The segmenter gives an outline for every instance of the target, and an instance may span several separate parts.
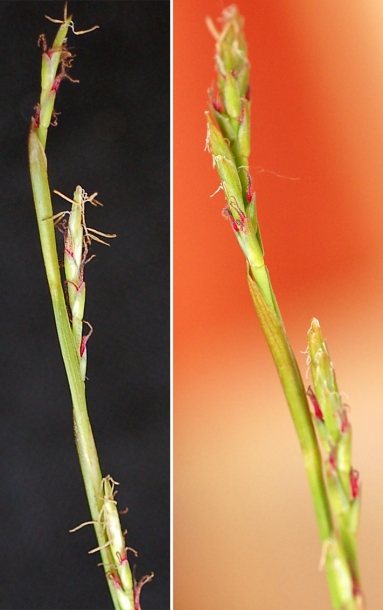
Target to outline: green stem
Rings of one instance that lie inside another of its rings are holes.
[[[282,324],[283,324],[281,316],[276,300],[275,296],[270,283],[269,275],[267,267],[263,264],[264,265],[258,266],[253,265],[249,268],[251,269],[251,273],[257,285],[262,293],[263,297],[268,305],[274,312],[277,316]]]
[[[264,333],[272,355],[289,407],[298,436],[302,451],[312,493],[322,542],[328,540],[332,532],[332,519],[323,477],[321,457],[310,411],[307,402],[306,394],[298,367],[282,324],[265,300],[249,270],[248,272],[248,280],[250,292]]]
[[[263,331],[273,358],[297,433],[302,452],[311,492],[322,545],[328,544],[332,540],[333,534],[333,528],[332,517],[322,470],[322,459],[309,408],[305,390],[295,357],[290,346],[282,321],[271,306],[270,307],[253,277],[249,265],[247,274],[249,287],[253,302]],[[326,552],[325,562],[326,570],[333,607],[338,609],[337,575],[334,566],[336,560],[332,553]]]

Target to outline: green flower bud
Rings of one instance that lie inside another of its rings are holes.
[[[351,533],[355,535],[357,534],[359,524],[361,504],[360,494],[352,501],[348,517],[348,527]]]
[[[247,60],[246,55],[246,47],[245,38],[243,33],[244,19],[239,13],[236,5],[232,5],[225,9],[222,14],[223,22],[223,27],[221,35],[217,43],[218,56],[226,69],[221,72],[225,75],[227,70],[238,72]]]
[[[334,514],[338,520],[348,513],[349,509],[349,495],[345,492],[337,471],[332,464],[330,459],[326,466],[326,478],[330,502]]]
[[[241,99],[242,107],[241,111],[239,128],[238,133],[238,148],[240,152],[241,156],[248,158],[250,154],[250,102],[246,99]]]
[[[341,543],[335,537],[327,542],[327,548],[325,551],[327,555],[326,560],[326,564],[328,568],[334,604],[334,608],[341,610],[345,609],[350,610],[355,608],[354,603],[354,585],[348,562],[343,550]]]
[[[220,72],[225,75],[235,69],[237,60],[236,52],[233,52],[232,42],[228,40],[223,40],[219,45],[219,56],[217,56],[217,60],[218,66],[221,66],[222,68]]]
[[[42,44],[43,52],[41,75],[41,89],[40,102],[32,125],[38,129],[38,136],[44,147],[45,146],[48,128],[54,115],[54,105],[57,91],[59,84],[65,73],[65,62],[64,58],[72,57],[71,53],[65,48],[65,42],[69,26],[71,22],[72,16],[67,16],[66,4],[64,10],[64,19],[55,21],[61,23],[60,27],[51,48],[48,48],[46,41],[45,36],[41,35],[38,42]],[[57,73],[60,62],[62,62],[62,68],[60,74]],[[70,62],[66,64],[69,66]]]
[[[341,401],[336,382],[333,366],[329,357],[322,335],[319,323],[314,317],[308,332],[308,345],[310,360],[310,366],[314,389],[315,394],[323,414],[325,423],[332,442],[335,447],[340,437],[341,431]]]
[[[229,144],[235,141],[237,137],[237,133],[233,126],[233,125],[229,117],[225,113],[216,111],[217,110],[212,109],[212,113],[216,121],[218,126],[221,131],[224,138],[228,140]]]
[[[234,163],[234,159],[228,144],[219,130],[214,124],[208,112],[206,112],[207,122],[207,134],[206,143],[209,150],[213,155],[214,157],[221,156],[226,158]]]
[[[239,94],[242,99],[248,97],[249,77],[249,64],[247,60],[246,61],[238,72],[236,77]]]
[[[117,503],[114,498],[116,494],[114,487],[119,484],[109,475],[103,479],[104,495],[104,499],[102,519],[105,525],[108,539],[110,543],[110,549],[113,557],[114,563],[117,569],[124,592],[129,594],[130,599],[133,600],[133,579],[127,557],[127,550],[124,535],[122,531],[119,514],[117,508]]]
[[[217,154],[214,159],[225,193],[226,198],[229,203],[235,202],[244,213],[245,209],[242,194],[242,189],[236,166],[234,162],[223,156]]]
[[[238,119],[241,111],[241,102],[238,90],[237,82],[230,72],[226,72],[225,81],[223,91],[223,98],[225,109],[230,118],[234,119]]]
[[[351,459],[351,427],[348,425],[344,433],[341,435],[336,448],[337,464],[340,476],[345,490],[349,490],[350,481],[349,479],[352,466]]]

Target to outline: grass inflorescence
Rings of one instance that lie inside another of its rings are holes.
[[[42,61],[40,102],[36,106],[29,133],[29,159],[31,180],[43,256],[61,350],[72,398],[75,439],[92,520],[85,523],[94,525],[98,545],[91,552],[100,552],[103,566],[114,606],[118,610],[140,610],[140,592],[143,584],[151,579],[153,575],[145,577],[137,584],[132,574],[128,559],[129,548],[125,542],[126,532],[122,528],[115,498],[117,482],[109,475],[103,477],[88,415],[85,390],[87,355],[87,343],[93,330],[91,324],[84,319],[86,288],[84,279],[85,267],[92,257],[89,252],[92,240],[109,245],[105,240],[116,236],[88,227],[85,220],[85,204],[102,205],[96,200],[97,192],[89,197],[81,187],[77,185],[72,199],[59,193],[65,199],[71,203],[71,210],[53,214],[45,148],[49,126],[58,122],[54,106],[57,92],[63,79],[74,82],[69,73],[74,57],[67,45],[68,30],[78,35],[95,30],[98,26],[82,31],[76,31],[65,4],[63,19],[47,18],[60,26],[51,48],[47,43],[45,36],[40,34],[39,41],[43,51]],[[57,251],[55,231],[56,225],[64,235],[64,291]]]
[[[277,369],[299,440],[311,491],[322,544],[322,565],[326,568],[333,610],[356,610],[362,608],[363,602],[357,558],[356,535],[360,509],[360,491],[357,472],[351,465],[351,431],[346,409],[341,400],[337,387],[333,368],[317,321],[313,319],[308,336],[310,364],[314,390],[305,388],[295,357],[291,348],[264,259],[264,251],[257,214],[255,193],[249,167],[250,143],[250,116],[251,98],[249,78],[250,67],[243,27],[245,21],[233,4],[222,12],[218,29],[210,18],[206,22],[215,40],[215,55],[217,75],[217,88],[209,91],[210,102],[207,117],[206,149],[211,153],[226,200],[226,206],[223,211],[245,256],[249,289],[258,317]],[[313,402],[314,414],[309,408],[307,392]]]

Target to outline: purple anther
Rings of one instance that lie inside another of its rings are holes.
[[[117,572],[112,572],[112,571],[108,573],[108,578],[110,579],[117,590],[122,590],[122,584]]]
[[[234,232],[238,233],[240,230],[239,221],[236,220],[233,215],[229,207],[225,207],[222,211],[222,215],[230,221],[231,226],[234,231]]]
[[[345,434],[349,426],[348,416],[347,415],[347,410],[344,408],[343,407],[340,413],[341,433],[344,434]]]
[[[238,121],[240,124],[243,123],[244,117],[244,112],[245,108],[244,107],[244,103],[242,99],[241,102],[241,106],[240,113],[238,119]]]
[[[87,324],[89,328],[89,332],[85,335],[83,335],[81,340],[80,347],[79,352],[80,350],[80,358],[84,355],[86,348],[87,343],[89,339],[93,332],[93,328],[90,323],[84,320],[83,319],[83,323]]]
[[[254,192],[252,186],[252,179],[250,173],[246,170],[245,169],[243,170],[246,174],[247,182],[246,195],[248,203],[249,203],[252,201]]]
[[[352,468],[350,472],[350,482],[352,499],[354,499],[358,496],[359,492],[359,472],[356,470]]]
[[[209,95],[211,104],[216,112],[220,113],[224,113],[224,108],[222,100],[219,91],[214,99],[214,93],[212,89],[209,90]]]
[[[317,399],[310,385],[307,390],[307,394],[309,397],[313,405],[315,414],[316,417],[323,422],[324,421],[324,417],[320,407]]]
[[[330,453],[329,456],[329,462],[331,466],[333,471],[336,471],[337,469],[336,454],[334,448],[333,448]]]

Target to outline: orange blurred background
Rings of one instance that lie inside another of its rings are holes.
[[[247,609],[322,610],[330,607],[325,576],[318,571],[321,548],[299,446],[277,376],[248,293],[244,258],[228,222],[220,215],[225,204],[222,192],[210,197],[220,184],[209,153],[204,152],[207,90],[214,80],[214,41],[204,24],[206,14],[216,19],[227,3],[210,0],[174,0],[174,610],[242,608]],[[238,6],[244,16],[251,66],[252,120],[252,149],[250,170],[257,195],[258,216],[272,282],[301,371],[305,374],[306,333],[313,315],[319,319],[336,369],[340,389],[346,393],[353,430],[353,466],[359,470],[362,483],[362,511],[359,542],[362,583],[369,608],[383,608],[383,406],[381,382],[383,355],[382,309],[383,287],[383,4],[378,1],[243,0]]]

